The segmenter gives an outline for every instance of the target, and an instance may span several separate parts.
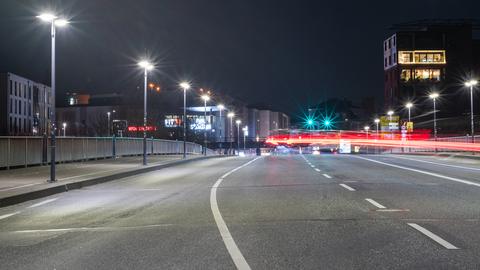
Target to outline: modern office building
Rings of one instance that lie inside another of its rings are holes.
[[[392,27],[393,34],[384,40],[383,47],[384,81],[385,110],[390,109],[397,110],[403,107],[405,103],[410,101],[414,102],[419,113],[431,109],[431,103],[428,99],[429,93],[433,91],[439,92],[442,97],[442,108],[439,112],[445,116],[456,116],[464,114],[469,111],[468,100],[461,92],[465,80],[479,75],[480,59],[480,42],[474,39],[475,30],[480,30],[480,26],[471,20],[424,20],[415,22],[399,24]]]
[[[50,87],[23,77],[10,73],[0,73],[0,135],[7,136],[22,136],[43,135],[48,133],[49,126],[50,112],[52,107],[53,101]]]

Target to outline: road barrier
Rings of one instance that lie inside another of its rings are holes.
[[[56,137],[56,163],[90,160],[126,156],[139,155],[143,154],[143,138],[93,137]],[[4,168],[8,169],[13,167],[49,164],[50,159],[50,139],[45,137],[23,136],[8,137],[0,136],[0,168]],[[178,141],[155,139],[148,138],[147,141],[147,154],[183,154],[183,141]],[[202,155],[202,146],[195,143],[187,142],[186,147],[187,154],[192,155]],[[207,155],[214,155],[214,151],[207,149]]]

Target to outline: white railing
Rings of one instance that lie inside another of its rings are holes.
[[[143,153],[143,138],[123,138],[101,137],[56,137],[56,162],[69,162],[116,157],[124,156],[139,155]],[[22,136],[8,137],[4,137],[0,136],[0,168],[6,168],[24,166],[47,164],[50,160],[50,140],[43,137]],[[170,155],[183,153],[183,141],[177,141],[154,139],[147,139],[147,154],[161,154]],[[198,144],[187,142],[186,147],[187,154],[192,155],[202,155],[202,146]],[[214,151],[207,149],[207,155],[213,155]]]

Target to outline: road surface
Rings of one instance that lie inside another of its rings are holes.
[[[322,155],[303,155],[231,158],[203,160],[65,193],[0,209],[0,269],[318,269],[479,269],[480,262],[480,162],[472,160],[390,155]]]

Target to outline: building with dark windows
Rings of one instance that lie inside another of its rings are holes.
[[[20,136],[43,135],[48,133],[50,114],[53,102],[50,87],[45,85],[11,73],[0,73],[0,135],[7,136]]]
[[[404,107],[405,102],[414,102],[417,114],[424,113],[431,109],[431,102],[428,98],[429,93],[435,91],[440,93],[441,97],[438,110],[441,117],[464,117],[469,110],[468,99],[462,91],[464,80],[480,75],[480,42],[474,39],[476,31],[480,29],[480,25],[470,20],[424,20],[415,22],[394,25],[391,29],[395,32],[383,42],[385,87],[384,91],[385,101],[385,109],[392,109],[396,111]]]

